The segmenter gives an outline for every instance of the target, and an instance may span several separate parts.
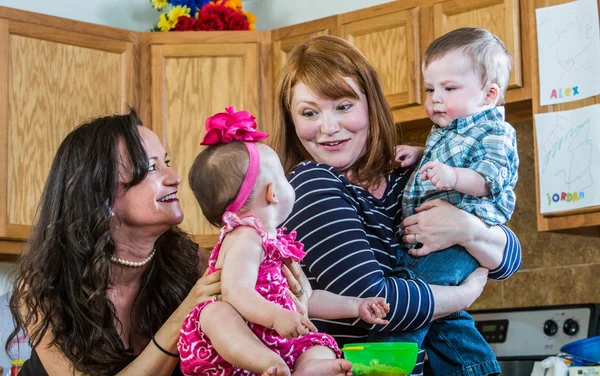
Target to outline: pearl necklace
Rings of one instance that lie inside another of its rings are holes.
[[[156,249],[153,249],[152,253],[145,260],[137,262],[125,260],[118,258],[115,255],[111,256],[111,261],[119,264],[131,267],[141,267],[145,265],[149,262],[150,262],[153,257],[155,254]]]

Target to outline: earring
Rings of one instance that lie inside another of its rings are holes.
[[[115,213],[113,209],[108,206],[109,211],[111,219],[111,222],[115,217]],[[117,217],[117,224],[114,228],[114,230],[118,230],[119,229],[121,224]]]

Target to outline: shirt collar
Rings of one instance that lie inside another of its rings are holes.
[[[441,127],[435,123],[434,128],[441,130],[446,130],[457,129],[457,133],[463,133],[469,130],[473,126],[479,122],[484,121],[504,121],[505,110],[503,106],[499,106],[468,116],[460,118],[453,120],[450,124],[445,127]]]

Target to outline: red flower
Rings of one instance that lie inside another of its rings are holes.
[[[195,30],[196,28],[196,21],[194,18],[185,16],[180,16],[176,25],[175,28],[176,31],[186,31]]]
[[[226,25],[218,15],[214,14],[209,14],[211,13],[205,14],[203,11],[199,16],[198,20],[196,21],[197,25],[197,30],[202,30],[206,31],[215,30],[226,30]]]
[[[249,30],[249,24],[246,18],[243,14],[221,4],[217,4],[207,3],[200,11],[196,26],[198,30]]]
[[[249,30],[249,25],[248,21],[244,15],[240,13],[234,11],[229,8],[230,12],[226,17],[226,23],[228,26],[228,30]]]
[[[213,5],[209,3],[208,3],[201,9],[201,13],[204,14],[213,14],[217,16],[223,21],[224,21],[227,15],[231,9],[222,5]]]

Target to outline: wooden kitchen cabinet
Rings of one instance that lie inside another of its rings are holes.
[[[506,97],[506,104],[531,99],[531,71],[528,63],[531,43],[530,31],[532,27],[528,23],[529,1],[521,0],[472,0],[468,1],[456,0],[447,0],[433,5],[433,35],[429,38],[425,37],[427,44],[436,38],[452,30],[462,27],[477,27],[486,29],[498,36],[504,43],[513,58],[513,65]]]
[[[600,95],[595,96],[576,101],[560,104],[545,106],[540,106],[539,68],[535,9],[567,3],[572,0],[531,0],[527,2],[528,4],[529,24],[532,25],[531,29],[532,51],[530,57],[529,64],[532,69],[532,110],[534,114],[570,110],[600,103]],[[561,212],[544,215],[540,214],[540,199],[539,176],[537,172],[539,168],[538,154],[537,149],[537,143],[534,141],[535,170],[536,186],[536,202],[537,224],[538,231],[554,231],[561,230],[578,229],[587,227],[600,226],[600,206],[592,207],[569,212]],[[600,0],[598,2],[600,7]]]
[[[245,110],[255,115],[260,129],[270,132],[268,122],[260,123],[270,115],[261,115],[261,93],[259,33],[240,33],[237,44],[230,33],[168,33],[171,35],[149,33],[142,45],[143,55],[150,59],[149,70],[142,82],[142,94],[145,112],[150,112],[151,121],[144,119],[158,135],[168,152],[174,168],[183,181],[177,193],[185,217],[182,227],[191,234],[198,243],[210,249],[216,243],[219,231],[205,220],[189,186],[187,175],[197,154],[203,148],[199,145],[205,133],[205,119],[229,106],[235,106],[237,110]],[[218,34],[224,37],[221,41]]]
[[[485,29],[496,35],[502,40],[513,57],[513,64],[509,84],[509,90],[522,87],[521,54],[519,12],[519,0],[448,0],[437,3],[433,6],[434,20],[433,26],[435,39],[450,31],[463,27],[477,27]]]
[[[289,55],[295,46],[312,36],[325,35],[333,35],[338,36],[337,16],[333,16],[300,24],[273,30],[271,34],[273,50],[273,93],[276,93],[278,83],[282,68],[288,60]]]
[[[421,77],[420,73],[421,65],[419,8],[403,2],[392,3],[340,15],[339,19],[341,36],[357,47],[374,66],[380,77],[385,95],[390,106],[393,111],[405,108],[416,111],[419,117],[425,114],[421,107]]]
[[[422,105],[425,95],[422,85],[421,63],[423,55],[428,45],[436,38],[453,29],[470,26],[485,28],[499,36],[512,54],[514,62],[505,103],[513,103],[531,99],[530,67],[522,61],[529,61],[530,27],[521,19],[528,20],[528,10],[527,1],[513,0],[404,0],[385,3],[380,5],[306,23],[272,31],[274,51],[274,65],[273,84],[277,85],[281,68],[287,60],[287,55],[296,44],[312,35],[325,34],[337,35],[356,45],[375,67],[378,72],[396,122],[414,121],[427,118]]]
[[[36,17],[24,12],[3,8],[0,19],[0,163],[3,167],[0,173],[0,239],[23,240],[28,236],[35,218],[36,210],[53,158],[60,143],[69,131],[85,120],[92,117],[125,112],[128,105],[137,105],[134,90],[134,47],[131,41],[133,32],[86,24],[71,25],[51,16]],[[21,247],[9,247],[9,253]]]

